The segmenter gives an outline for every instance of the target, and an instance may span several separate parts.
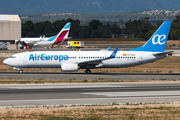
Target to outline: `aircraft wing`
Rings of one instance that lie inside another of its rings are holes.
[[[98,65],[95,67],[100,67],[98,66],[102,61],[110,59],[115,58],[117,52],[119,47],[117,47],[109,57],[101,59],[90,60],[81,62],[78,63],[79,66],[90,65]]]

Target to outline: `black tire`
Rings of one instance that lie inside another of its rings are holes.
[[[85,70],[86,74],[91,74],[91,70],[87,69],[86,68],[86,72]]]

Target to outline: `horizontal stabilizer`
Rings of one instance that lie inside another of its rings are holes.
[[[152,55],[163,55],[175,52],[173,51],[167,51],[163,52],[154,54]]]

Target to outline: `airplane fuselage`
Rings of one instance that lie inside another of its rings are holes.
[[[153,62],[159,59],[166,57],[166,55],[153,55],[159,52],[142,52],[122,51],[118,51],[115,58],[110,59],[106,60],[101,60],[103,61],[97,64],[92,62],[93,60],[100,60],[109,57],[112,52],[113,51],[63,51],[42,51],[40,52],[26,52],[13,55],[14,57],[6,59],[4,63],[13,67],[20,68],[61,68],[62,63],[75,63],[79,64],[79,68],[87,68],[86,64],[84,65],[80,63],[91,61],[88,65],[89,68],[118,68],[125,67],[134,66],[151,62]]]

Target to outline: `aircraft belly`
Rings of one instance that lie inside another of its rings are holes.
[[[126,67],[133,66],[141,64],[139,61],[134,61],[136,60],[132,61],[134,60],[131,61],[125,60],[114,60],[110,62],[106,61],[103,62],[103,68],[117,68]]]
[[[26,64],[21,64],[21,66],[17,66],[17,67],[26,68],[60,68],[61,66],[62,65],[58,62],[46,61],[32,61]]]
[[[45,46],[52,45],[54,43],[51,41],[41,41],[43,42],[38,42],[37,41],[36,46]]]
[[[42,68],[60,68],[60,64],[61,65],[59,62],[47,61],[42,61],[44,62],[41,61],[37,63],[39,64],[35,65],[39,68],[39,67]]]

